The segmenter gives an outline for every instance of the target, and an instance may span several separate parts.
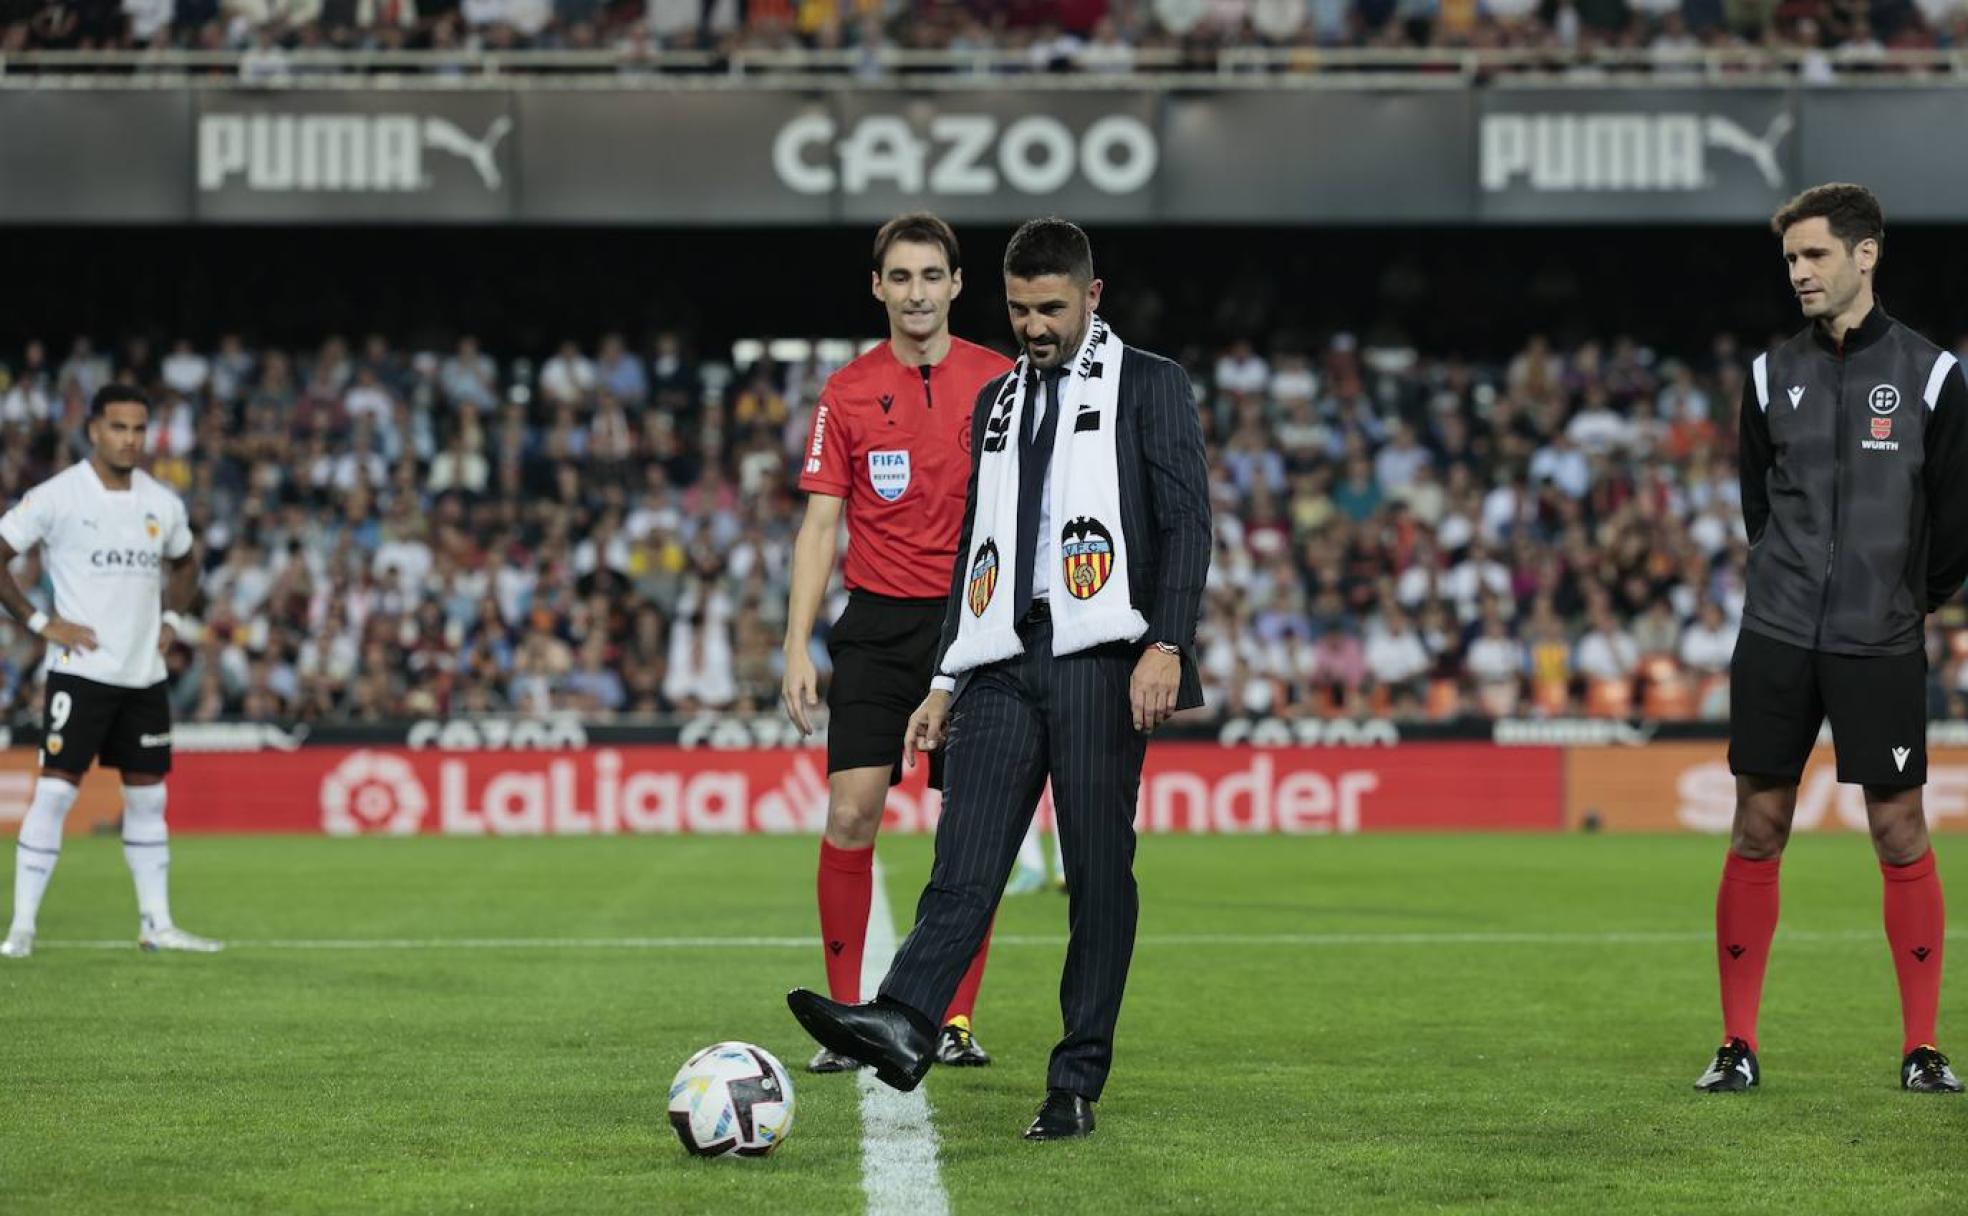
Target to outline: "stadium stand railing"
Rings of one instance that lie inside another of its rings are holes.
[[[933,51],[891,47],[850,50],[740,48],[724,50],[566,49],[472,50],[465,49],[21,50],[0,52],[0,87],[49,87],[75,79],[97,88],[114,81],[219,84],[234,79],[261,86],[343,79],[379,86],[398,76],[439,87],[518,87],[599,79],[616,88],[644,81],[675,88],[816,87],[897,83],[930,88],[1001,87],[1008,78],[1038,76],[1051,88],[1175,87],[1205,82],[1212,88],[1367,87],[1384,82],[1409,87],[1456,87],[1499,80],[1630,87],[1648,84],[1771,85],[1807,80],[1814,85],[1957,85],[1968,76],[1968,49],[1805,48],[1749,45],[1717,48],[1332,48],[1226,47],[1201,56],[1179,48],[1145,47],[1132,49],[1128,66],[1077,68],[1071,59],[1036,66],[1029,52],[1018,50]]]

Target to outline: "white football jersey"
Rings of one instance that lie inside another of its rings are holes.
[[[99,648],[87,653],[52,646],[48,669],[111,685],[143,689],[166,679],[166,668],[158,649],[166,560],[184,557],[193,543],[183,502],[174,492],[141,470],[133,470],[129,491],[110,491],[86,459],[32,489],[0,519],[0,538],[19,553],[44,545],[44,563],[54,584],[56,616],[94,629]]]

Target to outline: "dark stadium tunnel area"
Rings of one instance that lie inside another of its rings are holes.
[[[448,227],[12,228],[5,234],[7,290],[0,299],[0,351],[14,352],[31,336],[63,349],[77,332],[104,341],[142,334],[161,346],[183,336],[207,345],[234,331],[251,343],[311,347],[327,334],[385,333],[402,346],[447,346],[462,332],[505,354],[543,356],[565,337],[585,342],[618,331],[635,343],[662,329],[682,329],[700,352],[715,356],[746,337],[853,337],[879,333],[881,313],[866,291],[871,223],[826,228],[727,230]],[[1127,339],[1174,353],[1210,351],[1233,338],[1319,342],[1335,332],[1405,338],[1427,350],[1506,359],[1531,331],[1570,339],[1626,333],[1665,349],[1702,350],[1722,330],[1753,341],[1798,325],[1773,238],[1759,224],[1641,228],[1167,228],[1100,226],[1091,230],[1099,272],[1108,284],[1105,312]],[[1968,306],[1957,290],[1968,277],[1968,230],[1912,226],[1889,229],[1881,296],[1894,315],[1940,337],[1968,331]],[[1000,345],[1008,338],[995,272],[1010,225],[959,224],[969,281],[953,318],[957,333]]]

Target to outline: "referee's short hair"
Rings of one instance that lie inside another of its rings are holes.
[[[1883,211],[1876,196],[1864,186],[1852,183],[1835,182],[1815,186],[1798,194],[1777,211],[1771,222],[1772,231],[1780,237],[1793,225],[1811,218],[1825,218],[1833,234],[1850,250],[1863,240],[1870,239],[1883,245],[1884,226]]]
[[[112,383],[100,387],[91,399],[90,418],[100,418],[109,406],[117,404],[137,404],[149,411],[152,406],[147,396],[139,389],[131,385]]]
[[[1045,217],[1026,221],[1013,235],[1006,248],[1003,271],[1007,277],[1031,279],[1052,275],[1063,275],[1082,285],[1092,282],[1094,271],[1090,243],[1084,231],[1076,225],[1060,217]]]
[[[873,248],[873,268],[878,275],[882,272],[888,252],[898,241],[940,246],[944,251],[950,271],[955,272],[962,267],[957,238],[951,226],[937,215],[927,212],[913,212],[897,216],[885,223],[877,232]]]

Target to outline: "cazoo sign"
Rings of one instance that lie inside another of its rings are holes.
[[[1152,94],[1127,92],[1045,93],[958,91],[919,96],[878,92],[843,92],[831,105],[794,114],[778,125],[765,150],[778,184],[794,194],[831,200],[842,219],[881,219],[926,202],[951,219],[1002,218],[1051,211],[1087,219],[1154,218],[1156,181],[1163,159],[1159,102]]]
[[[804,114],[782,126],[773,143],[773,164],[782,183],[799,193],[822,194],[837,190],[857,196],[885,186],[913,194],[988,196],[1006,188],[1031,196],[1054,195],[1077,180],[1109,195],[1128,195],[1144,189],[1153,179],[1159,155],[1156,135],[1141,118],[1125,113],[1103,115],[1077,131],[1052,114],[1035,113],[1007,121],[991,113],[944,111],[920,113],[869,113],[846,128],[827,113]]]

